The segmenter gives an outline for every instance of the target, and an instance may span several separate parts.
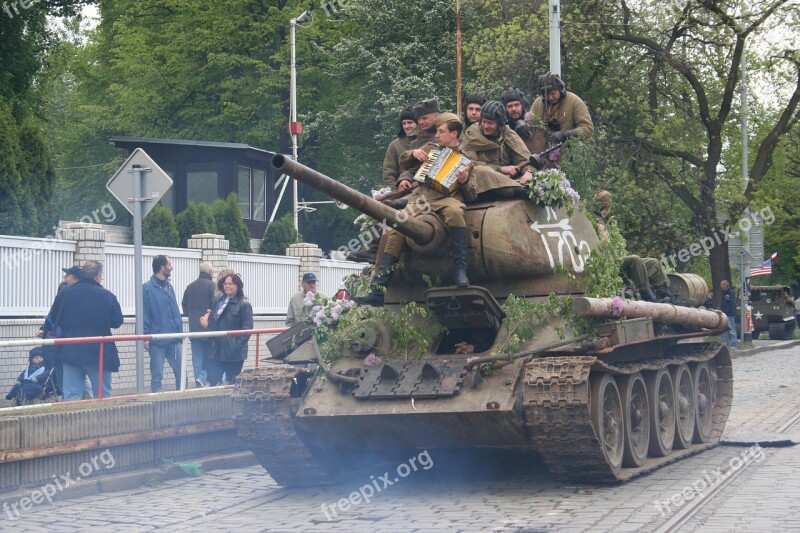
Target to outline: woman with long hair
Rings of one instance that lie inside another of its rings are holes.
[[[218,287],[222,294],[208,314],[200,319],[201,326],[217,331],[246,330],[253,329],[253,314],[252,307],[243,292],[243,282],[238,274],[230,273],[218,279]],[[211,386],[224,384],[221,376],[225,375],[229,383],[233,383],[236,377],[241,371],[248,354],[248,342],[251,335],[229,335],[213,338],[213,348],[208,351],[204,364],[208,374],[207,378]]]

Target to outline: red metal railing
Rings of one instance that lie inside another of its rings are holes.
[[[226,336],[256,335],[255,368],[259,368],[260,350],[260,335],[265,334],[281,333],[289,328],[283,327],[278,328],[264,328],[260,329],[196,332],[164,334],[122,335],[91,337],[60,338],[46,339],[24,339],[5,341],[0,341],[0,348],[7,347],[40,346],[77,344],[100,343],[98,358],[98,399],[102,400],[103,366],[104,346],[106,342],[153,341],[152,340],[174,339],[189,340],[193,338],[210,338]],[[181,390],[185,390],[186,366],[186,356],[181,356]]]

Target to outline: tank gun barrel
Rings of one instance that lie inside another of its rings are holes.
[[[406,216],[399,211],[383,204],[329,177],[288,158],[283,155],[277,154],[272,159],[272,164],[275,169],[319,191],[324,193],[354,209],[371,217],[384,222],[421,245],[427,244],[433,240],[435,235],[435,228],[426,222]]]
[[[668,304],[637,301],[626,301],[621,313],[615,315],[612,310],[613,298],[603,298],[577,297],[573,303],[573,310],[580,316],[604,317],[611,318],[623,316],[630,318],[651,318],[659,322],[666,323],[697,326],[710,329],[719,330],[726,329],[728,325],[727,318],[722,312],[678,306]]]

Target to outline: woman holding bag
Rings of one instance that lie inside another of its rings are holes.
[[[205,328],[217,331],[244,330],[253,329],[253,314],[251,305],[244,295],[243,288],[243,282],[238,274],[233,273],[225,276],[218,281],[218,287],[223,294],[214,304],[214,308],[209,310],[206,315],[200,318],[200,324]],[[240,373],[247,356],[250,335],[229,336],[212,338],[213,346],[207,354],[204,362],[204,366],[208,373],[208,380],[211,387],[222,383],[222,375],[226,375],[228,382],[233,383],[236,376]]]

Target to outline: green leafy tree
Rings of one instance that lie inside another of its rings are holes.
[[[217,233],[224,235],[229,242],[229,250],[233,252],[241,252],[250,253],[252,250],[250,244],[250,233],[242,218],[238,204],[236,194],[232,193],[224,200],[221,199],[214,202],[211,206],[211,210],[215,221]]]
[[[180,239],[175,220],[170,210],[160,205],[156,205],[144,219],[142,223],[142,240],[143,244],[148,246],[171,247],[179,247]]]
[[[186,209],[177,215],[175,219],[181,247],[187,247],[188,241],[194,234],[213,233],[217,233],[217,226],[210,206],[204,203],[198,204],[190,201]]]
[[[302,238],[298,231],[294,227],[294,222],[291,214],[286,214],[268,225],[264,233],[259,250],[261,254],[281,255],[285,255],[285,250],[292,244],[301,242]]]

